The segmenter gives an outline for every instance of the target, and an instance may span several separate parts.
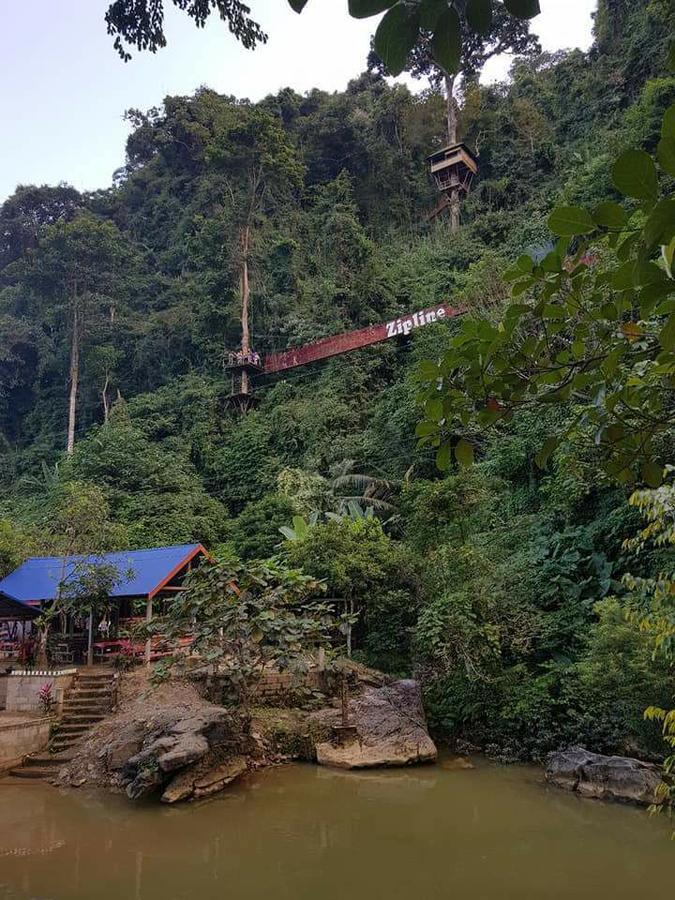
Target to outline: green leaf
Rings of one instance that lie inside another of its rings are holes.
[[[466,13],[467,22],[472,29],[482,35],[488,34],[492,24],[492,0],[467,0]]]
[[[437,397],[434,397],[426,403],[425,412],[429,419],[435,422],[440,422],[443,417],[443,404],[441,399]]]
[[[548,227],[555,234],[563,236],[574,236],[586,234],[595,230],[596,225],[589,212],[581,207],[573,207],[560,207],[553,210],[548,220]]]
[[[398,3],[385,14],[377,29],[374,40],[374,48],[391,74],[395,76],[400,74],[405,67],[409,54],[416,42],[419,31],[419,15]]]
[[[434,31],[437,23],[440,16],[448,6],[447,0],[422,0],[420,7],[420,21],[421,27],[429,31]]]
[[[446,443],[439,448],[436,455],[436,465],[439,470],[446,472],[450,465],[450,454],[451,450],[450,445]]]
[[[437,364],[431,360],[424,359],[419,362],[418,369],[419,373],[422,378],[426,380],[432,380],[439,377],[439,368]]]
[[[593,218],[597,225],[610,228],[621,228],[628,222],[628,215],[624,209],[617,203],[609,201],[601,204],[594,209],[593,214]]]
[[[641,471],[642,479],[652,488],[659,488],[663,481],[664,467],[653,460],[647,460],[641,464]]]
[[[657,158],[660,165],[670,176],[675,177],[675,138],[662,138],[657,147]]]
[[[461,37],[461,25],[459,17],[454,7],[445,10],[441,15],[438,20],[432,41],[432,54],[434,59],[445,72],[452,74],[458,71],[460,61],[462,44]]]
[[[463,438],[459,440],[454,449],[455,457],[460,466],[464,467],[468,467],[472,465],[474,461],[474,447]]]
[[[535,464],[542,470],[546,468],[549,459],[551,455],[557,447],[559,442],[557,437],[551,436],[545,442],[535,456]]]
[[[433,421],[425,420],[418,423],[415,430],[415,433],[418,438],[423,438],[438,434],[439,429],[437,422]]]
[[[648,247],[652,248],[658,245],[668,244],[675,234],[675,199],[662,199],[656,205],[651,212],[643,230],[644,239]]]
[[[671,313],[664,327],[659,334],[659,342],[665,351],[671,352],[675,350],[675,313]]]
[[[539,0],[504,0],[504,5],[508,11],[518,18],[525,19],[529,19],[534,17],[540,13],[540,7]]]
[[[398,0],[349,0],[348,6],[350,15],[355,18],[367,18],[378,14],[392,7]],[[305,4],[308,1],[304,0]]]
[[[652,202],[656,200],[658,193],[658,181],[656,168],[652,159],[647,153],[641,150],[628,150],[622,154],[612,167],[612,180],[618,191],[627,196],[646,201]]]
[[[665,112],[662,124],[661,136],[665,139],[675,139],[675,104],[672,104]],[[675,50],[675,41],[671,47]]]

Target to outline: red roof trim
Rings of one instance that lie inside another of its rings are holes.
[[[198,555],[202,554],[208,559],[212,559],[202,544],[198,544],[185,558],[175,566],[172,570],[148,595],[148,599],[152,599],[186,566]]]

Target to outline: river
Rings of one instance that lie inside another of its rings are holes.
[[[351,774],[305,765],[285,766],[253,774],[216,799],[186,806],[132,805],[123,797],[59,790],[43,783],[0,783],[0,899],[5,900],[268,900],[441,900],[636,900],[655,900],[671,896],[675,846],[670,840],[671,824],[635,808],[584,800],[546,785],[538,768],[502,767],[478,760],[475,770],[452,770],[441,766]]]

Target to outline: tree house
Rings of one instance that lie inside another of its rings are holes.
[[[251,389],[251,377],[263,372],[263,365],[260,355],[256,352],[231,351],[226,354],[224,361],[224,370],[231,374],[231,392],[227,399],[228,404],[243,414],[258,404],[258,399]]]
[[[438,205],[429,217],[432,218],[439,214],[446,206],[451,205],[453,216],[453,231],[459,226],[459,202],[462,195],[466,195],[470,192],[474,176],[478,174],[479,168],[477,159],[464,143],[455,143],[440,149],[426,158],[430,173],[434,179],[437,189],[442,195]]]
[[[444,192],[455,190],[468,194],[470,190],[474,176],[479,172],[478,161],[465,144],[457,143],[438,150],[427,158],[430,170],[439,191]]]

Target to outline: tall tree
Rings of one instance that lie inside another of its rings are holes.
[[[249,316],[251,287],[250,262],[255,229],[265,212],[272,213],[277,206],[292,197],[301,188],[304,171],[297,152],[287,136],[279,119],[259,108],[232,105],[225,108],[216,128],[213,138],[206,148],[206,158],[224,180],[223,211],[228,233],[235,235],[236,250],[232,258],[238,272],[239,292],[241,303],[241,349],[247,355],[251,349]]]
[[[57,326],[66,322],[69,333],[68,404],[66,449],[69,454],[73,452],[75,441],[78,393],[83,343],[89,330],[102,320],[114,322],[117,296],[128,251],[122,236],[113,224],[102,220],[89,213],[82,213],[70,222],[60,222],[46,229],[33,255],[29,277],[38,296],[45,302],[47,318],[53,317]]]

